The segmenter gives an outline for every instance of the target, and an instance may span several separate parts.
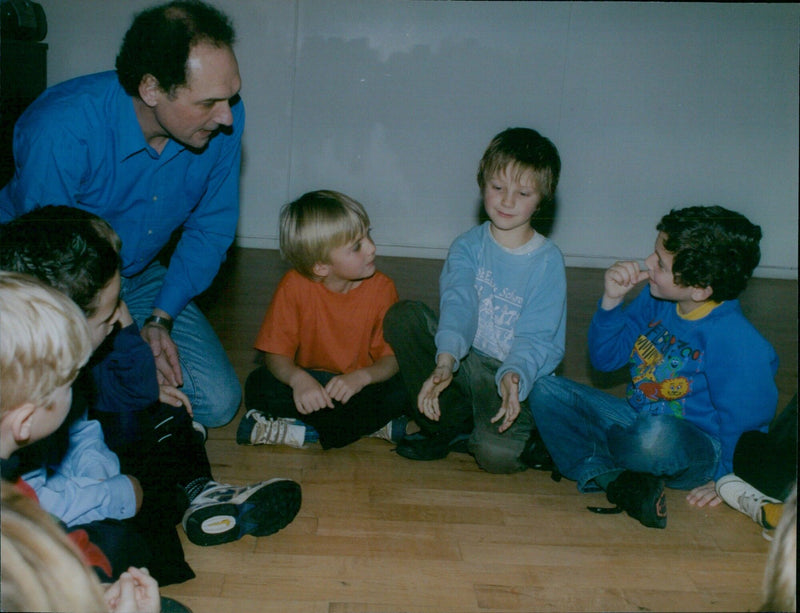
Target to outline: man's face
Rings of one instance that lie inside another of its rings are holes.
[[[187,83],[175,89],[171,94],[160,89],[154,111],[156,120],[165,134],[184,145],[194,149],[203,149],[220,128],[232,126],[233,120],[231,105],[236,102],[241,83],[237,61],[232,50],[226,46],[219,47],[206,43],[199,43],[191,49],[187,63]]]

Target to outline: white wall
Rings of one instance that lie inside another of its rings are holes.
[[[425,2],[366,0],[215,0],[234,19],[247,115],[239,245],[276,248],[278,208],[311,188],[337,188],[362,201],[370,214],[380,254],[443,258],[451,240],[476,222],[479,203],[474,171],[489,138],[508,126],[532,126],[553,140],[561,152],[563,168],[558,194],[558,217],[552,236],[573,266],[605,266],[619,258],[643,258],[652,250],[657,220],[670,208],[693,204],[720,204],[744,213],[763,228],[761,276],[797,278],[798,228],[798,4],[550,2]],[[40,0],[49,20],[49,83],[112,67],[119,43],[134,13],[154,3],[142,0]]]

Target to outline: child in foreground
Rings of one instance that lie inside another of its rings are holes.
[[[39,446],[45,457],[32,454],[23,458],[23,476],[38,493],[42,506],[70,526],[90,525],[93,538],[108,553],[116,573],[127,567],[128,556],[150,554],[149,569],[162,585],[193,578],[174,526],[180,521],[191,543],[204,546],[234,541],[246,535],[265,536],[285,527],[296,516],[301,504],[300,484],[288,479],[276,479],[240,486],[215,482],[201,436],[194,430],[186,408],[178,398],[176,407],[161,401],[154,358],[120,296],[119,238],[105,221],[86,211],[63,206],[38,208],[0,227],[0,266],[33,275],[68,294],[86,314],[95,355],[76,381],[73,404],[81,413],[65,431],[50,436]],[[120,527],[143,543],[138,547],[120,546],[114,535]]]
[[[35,492],[15,473],[16,452],[51,435],[66,419],[71,403],[71,385],[92,352],[86,319],[75,304],[61,293],[26,275],[0,271],[0,384],[3,390],[0,405],[0,459],[2,467],[2,564],[0,594],[0,608],[4,611],[137,611],[158,613],[161,609],[158,585],[145,568],[130,568],[115,582],[102,588],[90,565],[109,566],[103,554],[78,531],[68,535],[39,507]]]
[[[589,508],[596,512],[626,512],[647,527],[664,528],[668,519],[663,487],[691,490],[686,499],[693,505],[719,504],[714,481],[731,472],[735,445],[742,433],[751,430],[765,431],[776,409],[777,389],[774,380],[777,367],[777,353],[744,316],[736,298],[744,290],[760,258],[761,229],[742,215],[718,206],[694,207],[671,211],[660,220],[654,251],[645,261],[645,270],[635,261],[619,261],[606,271],[604,291],[590,326],[588,342],[591,362],[600,371],[611,371],[628,366],[631,377],[624,400],[560,377],[544,377],[537,382],[531,399],[535,421],[560,473],[576,482],[580,492],[603,490],[615,508]],[[623,306],[624,297],[643,280],[649,283],[648,291],[642,291],[629,305]]]
[[[393,352],[383,337],[383,317],[389,307],[399,299],[393,281],[375,268],[375,246],[369,235],[369,217],[360,203],[345,195],[332,191],[309,192],[283,208],[280,217],[280,251],[293,267],[281,280],[258,333],[255,347],[264,353],[265,364],[249,374],[245,387],[246,413],[238,427],[237,440],[239,444],[281,443],[302,447],[309,425],[316,433],[323,449],[343,447],[368,434],[396,441],[405,431],[406,396]]]
[[[412,460],[433,460],[445,457],[450,451],[466,447],[483,469],[493,473],[510,473],[528,468],[522,457],[534,425],[526,399],[536,379],[555,370],[565,353],[566,279],[562,254],[555,245],[533,227],[551,216],[561,163],[554,143],[530,128],[511,128],[497,135],[484,153],[477,176],[488,221],[454,240],[440,277],[440,314],[438,321],[432,309],[420,302],[401,302],[390,309],[385,321],[385,336],[395,351],[409,395],[417,400],[414,418],[422,431],[405,438],[397,447],[397,453]]]

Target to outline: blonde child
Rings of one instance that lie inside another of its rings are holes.
[[[246,414],[240,424],[236,440],[241,444],[284,443],[303,446],[306,424],[317,432],[323,449],[345,446],[373,432],[391,440],[404,434],[406,397],[392,350],[383,338],[383,316],[398,297],[393,281],[375,269],[375,246],[369,235],[369,217],[360,203],[334,190],[307,193],[282,209],[280,219],[280,250],[294,268],[282,278],[263,321],[255,345],[264,354],[265,364],[250,374],[245,385]]]

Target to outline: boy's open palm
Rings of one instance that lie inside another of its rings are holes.
[[[445,364],[437,366],[431,375],[422,385],[418,398],[418,409],[428,418],[435,421],[439,420],[441,414],[440,412],[438,398],[442,391],[449,386],[453,378],[452,367]]]
[[[504,432],[512,425],[520,413],[521,407],[519,400],[519,374],[508,371],[501,379],[500,386],[502,400],[500,409],[496,415],[492,418],[491,423],[495,423],[503,419],[498,429],[499,432]]]

